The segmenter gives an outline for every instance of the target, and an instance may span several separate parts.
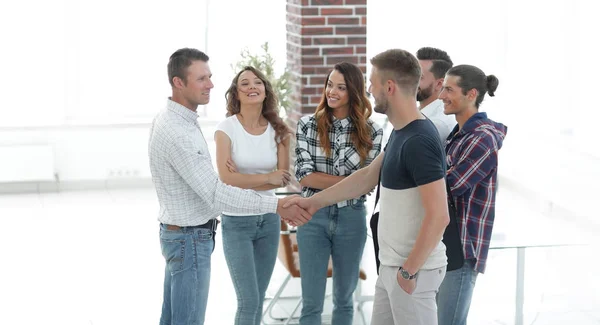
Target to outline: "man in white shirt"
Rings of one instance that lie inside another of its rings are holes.
[[[210,278],[210,259],[214,246],[214,239],[217,223],[216,218],[223,210],[249,214],[278,213],[283,219],[294,225],[300,225],[310,220],[310,214],[297,207],[283,208],[284,200],[260,195],[252,190],[244,190],[223,184],[214,169],[207,145],[197,120],[196,106],[208,104],[213,86],[207,55],[197,49],[183,48],[172,54],[168,64],[169,81],[172,87],[172,96],[167,100],[166,109],[158,113],[152,124],[149,141],[149,153],[150,167],[160,206],[159,217],[161,250],[166,262],[162,311],[160,325],[202,325],[204,321]]]
[[[454,117],[443,113],[444,108],[443,102],[437,98],[442,89],[442,86],[446,72],[451,68],[453,64],[449,56],[446,52],[436,48],[428,47],[423,47],[417,51],[416,55],[421,67],[422,74],[417,94],[417,101],[419,101],[419,108],[423,114],[429,118],[434,124],[439,132],[442,143],[445,144],[446,139],[456,125],[456,121]]]

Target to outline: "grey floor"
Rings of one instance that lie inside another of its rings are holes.
[[[153,188],[143,188],[32,194],[0,195],[2,266],[0,270],[0,323],[14,325],[29,324],[91,325],[158,324],[161,302],[163,263],[158,243],[157,202]],[[600,324],[600,281],[597,276],[599,258],[596,246],[572,246],[559,248],[532,248],[527,250],[524,324]],[[533,212],[519,199],[507,191],[500,191],[498,214],[494,235],[494,245],[500,246],[524,240],[528,243],[577,242],[591,243],[597,228],[548,217]],[[491,250],[488,271],[478,279],[468,324],[514,324],[516,250]],[[224,259],[219,235],[212,260],[212,277],[206,324],[232,324],[236,306],[235,295]],[[363,259],[363,267],[369,278],[361,283],[364,294],[372,294],[376,275],[373,263],[372,246],[368,240]],[[278,262],[268,293],[272,295],[286,275],[285,269]],[[293,279],[286,294],[299,294],[299,282]],[[365,303],[365,314],[370,319],[371,303]],[[331,313],[331,304],[329,300],[325,313]],[[357,314],[355,324],[362,324]]]

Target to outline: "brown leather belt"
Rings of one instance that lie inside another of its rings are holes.
[[[174,231],[180,231],[184,229],[188,229],[203,228],[210,229],[214,231],[215,231],[219,222],[217,219],[211,219],[206,223],[201,225],[193,226],[186,226],[182,227],[174,225],[171,225],[165,224],[167,230]]]

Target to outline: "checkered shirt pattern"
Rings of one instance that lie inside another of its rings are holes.
[[[349,117],[340,120],[333,118],[333,124],[329,131],[329,136],[332,153],[331,157],[326,157],[323,149],[321,148],[317,130],[317,122],[313,114],[301,118],[298,123],[296,135],[297,142],[295,151],[296,155],[295,168],[295,176],[299,181],[313,172],[319,172],[337,176],[347,176],[351,174],[355,171],[370,164],[381,151],[381,145],[383,137],[383,129],[371,120],[367,120],[371,133],[371,138],[373,142],[373,147],[369,152],[364,166],[360,166],[360,157],[353,144],[351,137],[354,127]],[[366,200],[364,195],[359,198],[340,202],[336,204],[340,208]],[[309,197],[320,191],[320,190],[308,187],[302,187],[302,196]]]
[[[198,114],[169,99],[165,110],[161,111],[154,119],[151,128],[148,148],[151,173],[158,197],[160,208],[158,219],[161,223],[180,226],[194,226],[203,224],[216,217],[224,211],[228,211],[249,214],[275,213],[277,208],[277,198],[262,196],[251,190],[246,190],[226,185],[220,181],[213,167],[207,144],[204,138],[197,120]]]

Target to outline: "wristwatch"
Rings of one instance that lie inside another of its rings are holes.
[[[401,277],[407,280],[411,280],[416,278],[418,273],[418,272],[412,275],[406,270],[401,267],[399,267],[399,270]]]

